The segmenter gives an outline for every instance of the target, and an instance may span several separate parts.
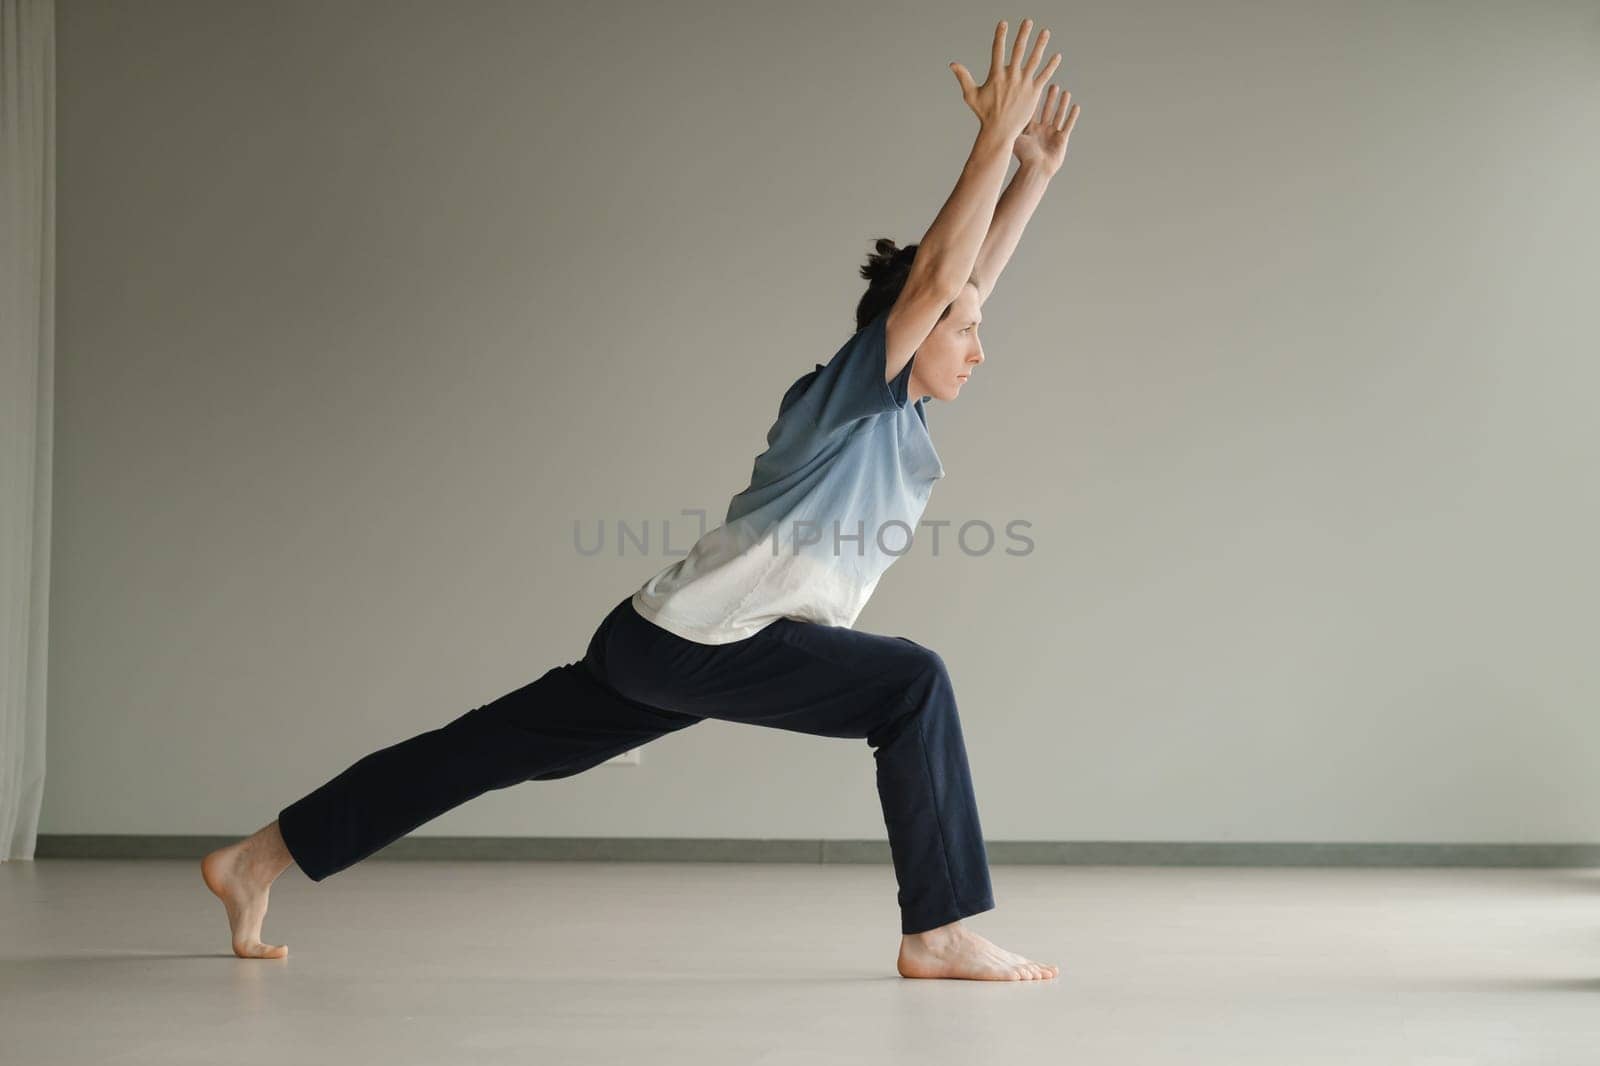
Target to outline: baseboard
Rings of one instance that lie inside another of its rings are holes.
[[[1600,844],[1394,843],[1084,841],[995,841],[985,843],[991,864],[1285,867],[1290,866],[1380,867],[1600,867]],[[397,840],[371,857],[388,860],[455,860],[818,863],[890,863],[887,841],[859,840],[699,838],[566,837],[559,838],[412,836]],[[38,836],[34,858],[133,859],[196,859],[240,836],[113,834],[43,834]]]

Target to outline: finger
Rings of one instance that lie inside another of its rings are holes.
[[[1069,136],[1077,120],[1080,110],[1080,106],[1075,104],[1071,108],[1067,115],[1067,120],[1063,132]]]
[[[1021,24],[1014,44],[1009,68],[1014,69],[1019,65],[1032,24],[1031,18],[1025,18]]]
[[[951,62],[950,67],[956,76],[964,98],[975,88],[975,84],[970,74],[963,65],[958,62]]]
[[[1070,91],[1064,91],[1057,101],[1057,108],[1050,120],[1052,125],[1058,129],[1067,112],[1067,106],[1071,96]]]
[[[1029,56],[1028,66],[1025,73],[1029,76],[1033,76],[1034,72],[1038,66],[1043,49],[1049,38],[1050,33],[1048,29],[1043,29],[1035,41],[1034,46]]]
[[[1061,61],[1061,53],[1057,53],[1041,73],[1035,79],[1036,83],[1048,80],[1054,73],[1058,67]]]
[[[1050,122],[1053,126],[1052,112],[1057,86],[1051,84],[1042,100],[1039,116],[1033,121],[1041,123]]]
[[[992,48],[991,63],[988,80],[992,80],[995,72],[1003,67],[1003,48],[1008,24],[1002,19],[997,25]]]

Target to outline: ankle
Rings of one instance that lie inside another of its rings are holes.
[[[245,855],[250,865],[258,872],[270,880],[275,879],[294,862],[283,839],[276,820],[245,840]]]
[[[967,930],[958,920],[947,924],[919,932],[904,935],[903,940],[915,942],[924,946],[934,946],[946,944],[965,935]]]

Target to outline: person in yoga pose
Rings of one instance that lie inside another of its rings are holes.
[[[1061,56],[1040,67],[1048,29],[1023,56],[1032,22],[1024,19],[1008,58],[1005,21],[996,25],[989,76],[980,86],[960,63],[949,64],[980,127],[955,188],[919,243],[902,248],[882,238],[860,273],[870,282],[856,309],[856,331],[833,355],[787,388],[747,487],[731,499],[725,521],[612,608],[593,633],[584,656],[446,724],[370,754],[279,812],[277,819],[246,839],[209,853],[200,863],[204,882],[225,904],[237,956],[281,959],[288,948],[260,940],[271,883],[292,863],[318,882],[485,791],[577,774],[647,742],[709,718],[869,742],[897,883],[901,934],[896,969],[903,977],[1020,980],[1054,978],[1059,969],[1000,948],[961,923],[996,906],[951,679],[941,655],[915,641],[850,628],[886,569],[906,548],[943,467],[927,429],[926,400],[953,401],[985,356],[978,334],[982,307],[1063,157],[1080,109],[1050,81]],[[1020,166],[1001,193],[1012,155]]]

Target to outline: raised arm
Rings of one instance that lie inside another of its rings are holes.
[[[1007,26],[1004,20],[996,26],[988,78],[980,87],[961,63],[950,63],[966,102],[980,120],[980,129],[957,184],[919,244],[906,284],[886,320],[886,378],[895,378],[936,325],[941,314],[973,274],[979,251],[987,234],[1016,139],[1030,123],[1042,89],[1062,59],[1057,53],[1041,72],[1036,73],[1049,30],[1041,31],[1025,61],[1023,52],[1033,20],[1024,19],[1008,62],[1003,55]]]
[[[972,277],[977,286],[980,305],[987,299],[1003,269],[1010,259],[1050,180],[1063,163],[1068,140],[1080,112],[1078,104],[1066,107],[1072,95],[1051,84],[1040,117],[1032,121],[1013,142],[1012,149],[1020,165],[999,201],[973,268]]]

